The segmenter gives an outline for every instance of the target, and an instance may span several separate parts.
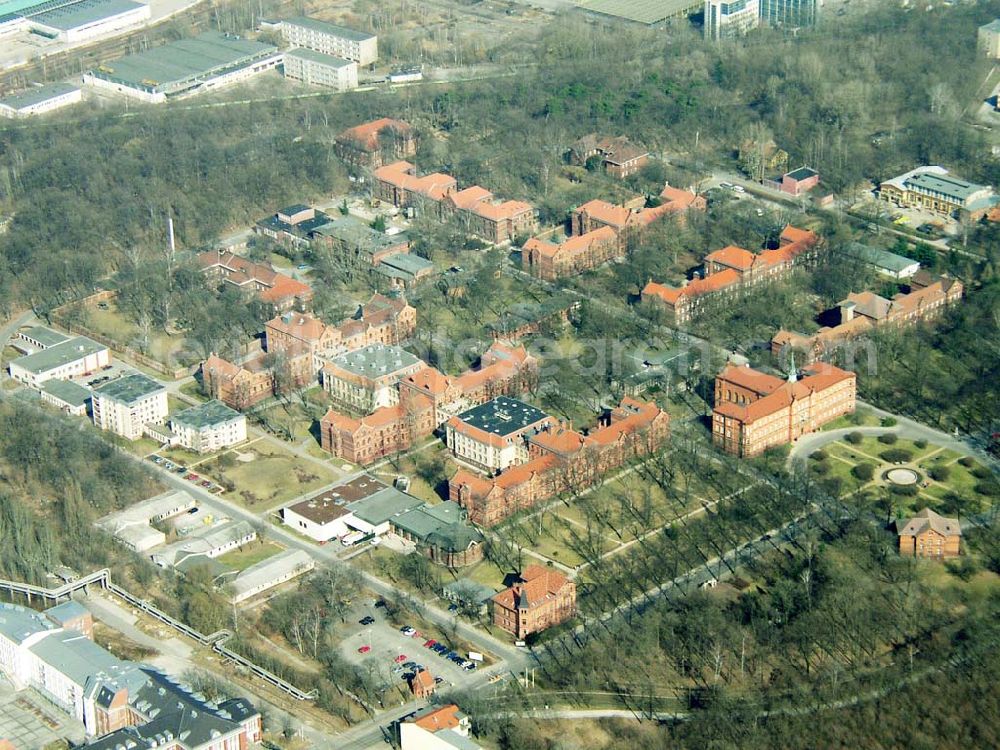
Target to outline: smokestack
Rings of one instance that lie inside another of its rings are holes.
[[[175,254],[175,241],[173,225],[172,217],[168,217],[168,237],[169,247],[171,254]]]

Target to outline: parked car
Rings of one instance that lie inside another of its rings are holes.
[[[395,663],[400,664],[401,664],[407,660],[407,656],[403,654],[399,654],[395,659]]]
[[[408,661],[403,664],[404,668],[408,669],[412,669],[416,666],[416,662],[412,661]]]
[[[189,473],[184,476],[185,480],[192,481],[198,479],[198,478],[197,474]]]
[[[434,678],[435,685],[436,684],[440,684],[444,682],[443,678],[439,676],[438,676]]]
[[[359,623],[363,625],[370,625],[376,622],[375,618],[369,615],[367,615],[360,620],[359,619]]]
[[[429,639],[423,644],[425,648],[432,648],[437,642],[433,639]]]
[[[477,669],[477,664],[473,662],[464,667],[468,671],[473,671]]]
[[[358,653],[363,654],[369,653],[371,651],[371,647],[367,645],[363,645],[365,646],[361,646],[358,650]]]
[[[454,612],[458,610],[459,608],[457,604],[453,603],[449,605],[448,610],[450,612]]]

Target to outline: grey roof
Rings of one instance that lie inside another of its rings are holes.
[[[963,202],[972,195],[985,187],[951,175],[934,174],[925,172],[911,177],[906,181],[908,185],[943,194]]]
[[[192,532],[182,540],[167,546],[151,554],[156,560],[171,566],[180,565],[186,559],[190,557],[203,557],[213,550],[216,550],[234,541],[255,535],[254,528],[245,520],[235,520]],[[196,563],[187,563],[191,565]]]
[[[61,625],[69,621],[88,614],[90,611],[78,602],[72,599],[45,610],[45,615],[57,623]]]
[[[195,500],[184,490],[171,490],[139,502],[99,519],[98,525],[112,532],[125,527],[138,524],[146,524],[151,520],[176,514],[188,509],[195,507]]]
[[[70,406],[77,407],[84,405],[91,397],[91,390],[72,381],[67,381],[55,379],[46,380],[40,388],[45,392]]]
[[[48,348],[67,341],[71,337],[47,327],[39,325],[40,326],[34,326],[19,333],[37,342],[44,347]],[[8,100],[0,100],[6,103]]]
[[[294,574],[308,570],[314,567],[314,562],[308,553],[303,550],[295,550],[287,549],[252,565],[243,570],[230,584],[234,592],[239,595],[265,585],[271,584],[281,577],[290,572]]]
[[[884,250],[855,242],[848,244],[845,248],[845,253],[881,269],[895,273],[899,273],[915,264],[919,265],[918,261]]]
[[[942,535],[947,536],[962,535],[961,526],[958,519],[941,516],[928,508],[924,508],[908,521],[898,533],[902,536],[915,536],[928,529],[932,530]]]
[[[819,174],[817,171],[807,167],[801,167],[790,172],[785,175],[796,181],[804,180]]]
[[[331,359],[331,363],[353,374],[370,379],[375,379],[417,364],[421,361],[418,357],[397,346],[378,344],[373,344]]]
[[[445,729],[434,732],[434,737],[457,750],[482,750],[482,746],[451,729]]]
[[[111,381],[96,388],[94,392],[102,398],[109,398],[130,405],[161,391],[165,391],[165,385],[141,373],[135,373]]]
[[[143,7],[140,3],[129,0],[84,0],[82,1],[63,5],[43,13],[32,15],[31,21],[39,24],[64,31],[122,14]]]
[[[333,36],[354,41],[364,41],[375,37],[375,35],[370,33],[347,28],[309,17],[300,17],[285,19],[282,23],[309,29]]]
[[[485,585],[468,578],[463,578],[452,582],[444,586],[444,591],[448,592],[457,598],[462,598],[480,603],[490,601],[497,592],[494,588]]]
[[[426,539],[431,533],[456,523],[462,523],[465,519],[465,512],[456,502],[447,501],[433,505],[423,505],[393,519],[394,525],[422,540]]]
[[[225,423],[238,418],[246,419],[242,414],[234,410],[218,400],[212,400],[205,403],[197,405],[178,413],[170,418],[172,425],[179,424],[199,430]]]
[[[278,214],[287,216],[291,216],[310,209],[310,206],[300,203],[296,204],[292,204],[277,211]]]
[[[409,279],[416,278],[418,274],[434,268],[434,263],[419,256],[408,253],[399,253],[381,261],[377,267],[378,271],[389,277]]]
[[[500,396],[486,403],[472,408],[458,415],[458,419],[466,424],[500,436],[504,436],[518,431],[547,417],[546,413],[535,407],[518,400],[504,396]]]
[[[104,345],[83,336],[78,336],[64,342],[40,351],[16,359],[12,363],[34,374],[40,374],[101,351],[108,349]]]
[[[992,21],[979,27],[982,30],[986,30],[991,32],[1000,34],[1000,19],[996,19]]]
[[[134,668],[134,663],[120,660],[79,632],[70,630],[51,633],[28,649],[45,662],[53,666],[79,686],[85,686],[89,678],[104,674],[113,676]]]
[[[285,52],[285,59],[292,57],[338,69],[357,64],[353,61],[348,60],[307,49],[299,48],[295,48]]]
[[[209,31],[189,39],[184,39],[105,63],[91,71],[92,75],[138,88],[160,91],[180,90],[189,83],[195,83],[213,75],[235,69],[277,52],[277,48],[271,45],[217,32]]]
[[[360,249],[370,252],[395,246],[405,242],[407,238],[403,235],[388,235],[377,231],[361,220],[356,217],[348,215],[325,222],[314,230],[314,234],[329,237],[334,239],[351,249]]]
[[[0,103],[15,110],[21,110],[80,89],[78,87],[67,83],[54,83],[43,86],[31,88],[21,92],[0,99]]]
[[[422,500],[402,492],[392,487],[387,487],[367,497],[350,504],[347,509],[356,517],[372,525],[376,526],[386,522],[424,504]]]
[[[42,614],[26,607],[7,603],[0,603],[0,634],[18,645],[33,634],[55,629],[56,625]]]

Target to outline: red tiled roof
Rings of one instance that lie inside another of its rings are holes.
[[[671,211],[676,212],[683,211],[696,205],[700,208],[703,208],[705,203],[704,198],[688,191],[666,185],[661,192],[659,196],[670,209]]]
[[[483,202],[478,203],[472,207],[473,213],[492,221],[501,221],[514,218],[522,214],[533,211],[532,205],[522,201],[508,200],[498,204]]]
[[[520,582],[494,596],[493,601],[509,609],[514,609],[519,598],[525,599],[529,606],[559,593],[569,582],[565,576],[557,571],[546,568],[539,565],[530,565],[521,573]]]
[[[603,200],[595,199],[582,204],[576,211],[581,213],[585,213],[594,219],[600,222],[611,226],[620,227],[625,227],[631,214],[630,210],[624,207],[615,205]]]
[[[418,193],[434,200],[441,200],[453,191],[457,185],[455,178],[443,173],[433,173],[421,177],[417,177],[411,173],[415,166],[405,161],[398,161],[375,170],[375,175],[378,179],[410,192]]]
[[[457,705],[453,704],[449,704],[441,707],[434,711],[414,720],[414,724],[432,733],[443,730],[458,727],[460,723],[458,717],[459,709]]]
[[[743,271],[749,270],[752,266],[757,256],[753,253],[737,246],[730,245],[712,252],[705,257],[705,261],[717,263],[723,265]]]
[[[718,378],[763,395],[773,392],[782,386],[786,381],[781,378],[755,370],[746,366],[727,365],[719,374]]]
[[[319,319],[304,313],[291,313],[275,317],[266,323],[266,327],[308,342],[316,342],[320,340],[329,327]]]
[[[453,193],[447,198],[458,208],[466,210],[472,210],[478,203],[492,199],[493,195],[489,190],[477,185],[474,185]]]
[[[452,386],[452,380],[435,368],[430,366],[427,366],[421,370],[404,378],[404,382],[420,390],[437,395],[445,393]]]
[[[411,126],[406,122],[390,118],[382,118],[353,127],[344,131],[338,136],[338,140],[352,140],[365,151],[375,151],[378,146],[378,136],[385,128],[392,128],[406,134],[410,134]]]
[[[552,429],[544,430],[530,438],[530,442],[547,451],[564,455],[578,451],[584,447],[585,439],[583,435],[571,429],[557,427]]]
[[[312,292],[311,287],[304,283],[279,273],[276,276],[273,286],[263,291],[259,295],[260,299],[266,302],[276,303],[291,298],[309,296]]]

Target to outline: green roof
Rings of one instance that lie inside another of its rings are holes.
[[[112,17],[143,7],[140,3],[129,0],[85,0],[81,2],[73,3],[42,13],[32,16],[32,22],[64,31]]]
[[[75,382],[53,379],[44,382],[41,387],[43,391],[53,396],[63,402],[71,406],[76,407],[84,405],[91,397],[91,391]]]
[[[285,52],[285,58],[293,57],[334,68],[341,68],[356,64],[355,62],[330,55],[314,51],[309,49],[296,48]]]
[[[423,541],[431,534],[453,524],[462,522],[465,516],[464,512],[458,504],[451,501],[447,501],[433,505],[425,505],[407,512],[392,521],[394,525]]]
[[[5,2],[0,2],[0,16],[10,15],[23,16],[28,15],[39,6],[45,4],[48,0],[8,0]]]
[[[844,249],[847,254],[879,268],[895,273],[899,273],[915,264],[919,265],[918,261],[893,253],[859,243],[851,243]]]
[[[277,48],[271,45],[217,32],[205,32],[194,38],[184,39],[105,63],[91,72],[94,76],[140,88],[162,91],[181,88],[187,84],[196,83],[208,77],[245,66],[256,60],[277,52]]]
[[[316,19],[302,16],[284,20],[282,23],[301,27],[338,37],[354,41],[364,41],[372,38],[376,35],[366,32],[364,32],[340,26]]]
[[[171,417],[172,424],[178,424],[197,429],[201,429],[224,423],[243,416],[239,413],[218,400],[213,400],[185,410]]]
[[[128,404],[133,404],[148,396],[165,389],[164,385],[140,373],[134,373],[109,382],[95,389],[95,393],[104,398],[108,398]]]
[[[24,109],[80,89],[76,86],[66,83],[54,83],[43,86],[28,89],[17,94],[11,95],[0,99],[0,104],[16,110]],[[39,325],[38,329],[47,330]]]
[[[400,516],[422,505],[423,501],[389,486],[370,496],[347,505],[348,510],[356,517],[374,526],[384,523],[396,516]]]
[[[86,337],[79,336],[46,349],[19,358],[10,363],[34,374],[39,374],[56,368],[106,349],[107,347]]]
[[[44,347],[48,348],[67,341],[70,337],[59,332],[43,326],[34,326],[22,332],[24,336],[38,342]]]

